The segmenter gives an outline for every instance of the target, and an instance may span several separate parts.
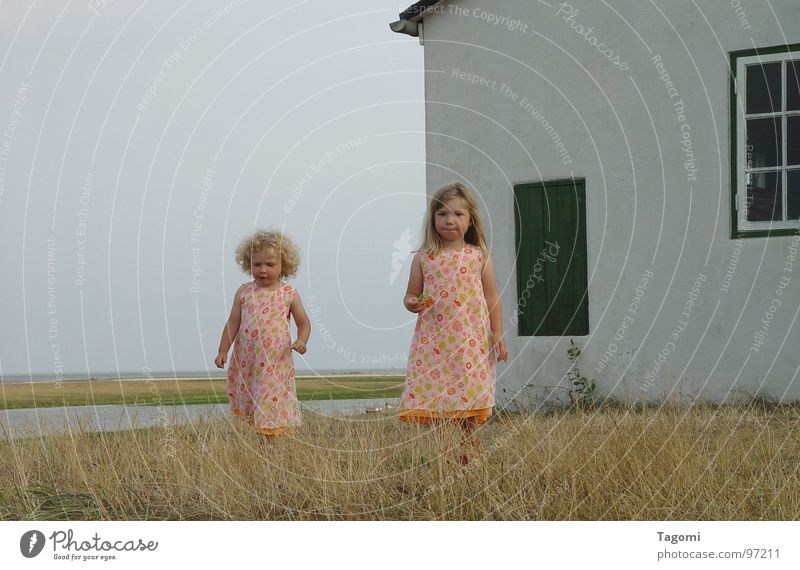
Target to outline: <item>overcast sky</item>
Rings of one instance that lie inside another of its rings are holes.
[[[424,160],[423,51],[416,39],[390,32],[388,25],[405,5],[383,0],[307,1],[201,0],[152,2],[137,0],[4,0],[0,5],[0,256],[3,272],[0,306],[0,371],[4,377],[108,373],[140,374],[145,367],[155,371],[215,371],[213,359],[236,288],[251,278],[236,267],[233,252],[240,238],[255,227],[282,227],[302,250],[302,266],[294,283],[311,312],[314,329],[306,357],[294,356],[298,369],[404,368],[414,319],[402,307],[411,247],[417,244],[424,207]]]

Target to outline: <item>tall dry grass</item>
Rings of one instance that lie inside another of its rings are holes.
[[[466,468],[459,465],[459,432],[455,427],[429,428],[405,425],[386,414],[351,418],[317,418],[306,412],[303,427],[268,450],[259,436],[237,421],[215,421],[180,427],[100,434],[91,432],[0,442],[0,519],[238,519],[431,519],[664,520],[797,519],[800,512],[800,444],[797,408],[697,407],[617,408],[549,415],[501,415],[478,432],[484,449]]]

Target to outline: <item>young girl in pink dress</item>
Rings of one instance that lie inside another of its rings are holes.
[[[272,444],[276,436],[301,423],[295,385],[295,372],[292,357],[292,349],[304,355],[311,330],[310,321],[295,288],[280,279],[295,275],[299,264],[298,248],[279,231],[257,231],[242,241],[236,251],[236,259],[243,271],[252,275],[253,281],[241,285],[237,290],[230,315],[223,331],[215,364],[224,369],[229,349],[233,343],[232,357],[228,367],[227,390],[233,414],[246,420]],[[292,344],[289,325],[290,317],[294,317],[297,328],[297,340]]]
[[[400,405],[400,420],[427,424],[446,420],[459,422],[464,432],[462,463],[469,462],[468,449],[477,449],[478,443],[474,435],[475,427],[490,418],[494,403],[496,358],[501,361],[507,360],[507,351],[503,337],[502,312],[492,264],[487,248],[475,199],[469,189],[463,184],[457,182],[443,186],[435,192],[430,201],[426,216],[422,246],[413,259],[404,304],[408,310],[418,315],[409,357],[406,379]]]

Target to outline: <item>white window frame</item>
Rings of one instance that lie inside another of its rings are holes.
[[[800,111],[786,111],[786,64],[781,66],[781,113],[772,113],[746,114],[746,65],[790,61],[800,61],[800,49],[780,53],[737,57],[736,75],[736,132],[737,182],[736,195],[737,223],[739,232],[771,230],[795,230],[800,228],[800,220],[772,221],[747,221],[746,164],[746,119],[752,118],[781,116],[782,143],[781,150],[781,166],[750,169],[755,172],[781,170],[782,203],[783,216],[787,216],[787,170],[800,170],[800,166],[790,167],[786,165],[787,147],[787,116],[800,116]]]

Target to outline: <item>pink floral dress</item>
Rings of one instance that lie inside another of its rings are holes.
[[[406,379],[401,399],[400,420],[429,423],[434,419],[475,417],[479,424],[487,420],[493,407],[496,377],[494,355],[488,309],[482,285],[483,250],[469,245],[462,250],[441,252],[437,255],[420,252],[424,285],[424,294],[432,298],[433,304],[422,311],[418,317],[409,356]]]
[[[301,423],[299,407],[296,392],[289,323],[289,309],[296,290],[290,285],[281,283],[276,289],[261,288],[254,281],[240,286],[237,296],[241,309],[241,320],[228,370],[227,389],[233,413],[252,423],[257,432],[269,435],[277,435]]]

